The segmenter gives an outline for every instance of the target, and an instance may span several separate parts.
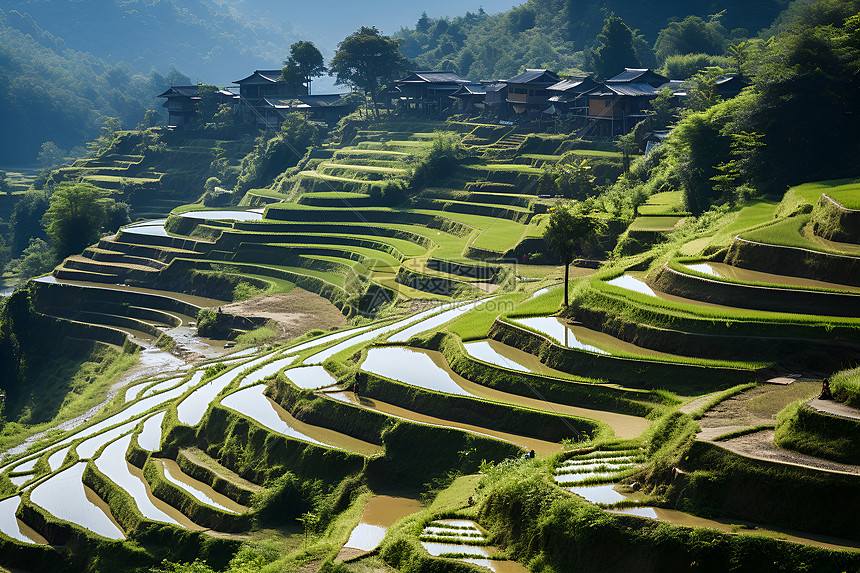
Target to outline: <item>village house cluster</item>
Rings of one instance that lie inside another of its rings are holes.
[[[544,120],[576,120],[590,126],[592,135],[611,137],[627,133],[647,115],[649,103],[668,87],[679,104],[687,95],[683,80],[672,80],[646,68],[626,68],[623,72],[600,83],[588,76],[561,77],[553,71],[542,69],[529,69],[509,79],[477,82],[464,79],[451,72],[415,71],[383,90],[383,103],[389,110],[430,119],[443,119],[455,113],[488,117],[505,122]],[[344,94],[308,95],[306,87],[294,88],[281,80],[281,70],[258,70],[249,76],[233,83],[238,87],[216,91],[217,103],[232,105],[235,112],[255,122],[262,129],[278,129],[288,113],[301,112],[311,120],[332,125],[356,107]],[[158,96],[166,99],[164,106],[168,111],[168,125],[178,127],[186,124],[196,113],[200,98],[199,86],[174,86]],[[738,75],[727,75],[714,80],[715,91],[724,98],[735,97],[747,84]]]

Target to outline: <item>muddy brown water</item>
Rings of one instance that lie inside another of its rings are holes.
[[[108,506],[88,487],[83,484],[82,479],[83,472],[86,466],[86,462],[79,462],[37,485],[31,492],[31,502],[42,508],[55,517],[76,524],[97,534],[110,539],[125,539],[124,533],[112,515]]]
[[[194,523],[179,511],[154,496],[149,485],[146,481],[141,470],[126,460],[125,455],[130,443],[131,435],[129,434],[117,440],[106,447],[95,461],[96,468],[115,484],[129,494],[134,501],[142,515],[149,520],[171,524],[194,530],[202,530],[203,528]]]
[[[217,492],[210,486],[185,474],[173,460],[167,459],[157,459],[161,464],[164,471],[164,475],[166,479],[178,487],[184,490],[201,502],[225,511],[238,514],[243,513],[249,509],[247,507],[237,503],[226,496]]]
[[[478,426],[443,419],[426,415],[377,400],[364,397],[358,398],[351,392],[339,392],[326,394],[330,398],[378,411],[387,415],[401,419],[437,427],[460,429],[474,434],[508,442],[527,450],[534,450],[538,455],[547,456],[562,451],[563,447],[560,444],[494,430]]]
[[[382,540],[388,528],[397,521],[422,509],[421,505],[416,499],[383,495],[376,495],[369,500],[364,509],[359,523],[353,530],[344,547],[364,551],[371,551],[377,547]]]
[[[651,423],[644,418],[623,414],[573,406],[508,393],[486,387],[467,380],[452,371],[440,352],[401,347],[381,347],[370,349],[361,369],[411,385],[444,392],[453,389],[456,394],[481,398],[497,402],[506,403],[555,414],[568,415],[598,420],[610,426],[618,437],[624,438],[638,437]]]
[[[381,452],[381,447],[323,427],[311,425],[297,420],[287,411],[264,394],[265,385],[260,384],[234,392],[221,400],[222,405],[235,411],[282,435],[323,446],[332,447],[368,456],[372,456]]]
[[[805,288],[837,290],[852,292],[860,292],[860,287],[784,275],[778,275],[737,267],[723,263],[709,262],[705,263],[689,264],[684,265],[686,268],[719,278],[723,278],[741,282],[756,283],[762,283],[776,286],[783,285]]]
[[[599,354],[643,356],[653,358],[674,360],[683,359],[684,357],[641,347],[614,337],[608,334],[588,328],[580,324],[571,324],[558,317],[532,317],[534,318],[512,319],[512,320],[544,333],[566,347],[595,352]]]

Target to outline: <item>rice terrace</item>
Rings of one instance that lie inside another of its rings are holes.
[[[492,572],[860,571],[860,118],[857,113],[860,1],[691,2],[684,10],[657,2],[652,10],[626,0],[534,0],[435,14],[387,32],[332,12],[331,25],[357,31],[321,49],[266,20],[249,36],[248,22],[279,9],[262,0],[229,8],[205,1],[206,13],[163,2],[184,29],[183,47],[201,61],[170,60],[213,76],[208,58],[231,41],[247,46],[240,56],[270,62],[229,86],[195,82],[175,67],[161,75],[163,51],[125,52],[130,18],[150,37],[179,43],[165,16],[138,2],[109,2],[97,20],[116,51],[103,54],[62,21],[92,10],[14,1],[0,15],[8,62],[0,58],[0,79],[17,69],[37,83],[32,61],[61,70],[71,87],[85,74],[98,90],[81,88],[64,114],[96,114],[38,123],[15,98],[3,112],[21,145],[0,148],[0,371],[0,571],[203,573],[228,572]]]

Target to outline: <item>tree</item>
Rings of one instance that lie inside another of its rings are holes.
[[[330,69],[337,77],[336,83],[343,85],[351,85],[364,90],[370,96],[374,109],[374,114],[378,117],[377,101],[380,86],[394,80],[407,69],[407,60],[401,55],[398,42],[382,35],[375,27],[362,27],[338,44],[338,49],[330,64]]]
[[[7,172],[0,170],[0,194],[4,194],[11,195],[13,190],[12,185],[8,182],[7,177]]]
[[[309,41],[300,41],[291,45],[290,50],[290,56],[285,62],[285,71],[287,67],[293,67],[295,72],[302,78],[302,83],[307,86],[309,95],[311,92],[311,86],[312,78],[321,76],[327,71],[324,63],[323,56],[313,43]]]
[[[41,146],[41,150],[38,155],[38,162],[45,168],[52,168],[61,165],[64,160],[65,152],[61,149],[52,141],[46,141]]]
[[[722,55],[725,50],[725,31],[719,21],[722,13],[713,16],[707,23],[699,17],[691,15],[679,22],[671,22],[667,27],[660,31],[654,46],[654,50],[657,60],[662,64],[669,55],[699,54]]]
[[[45,194],[40,192],[28,192],[19,200],[15,204],[10,220],[12,257],[17,257],[26,249],[32,238],[47,238],[40,223],[48,207],[48,201]]]
[[[34,237],[19,258],[11,261],[10,266],[13,271],[21,278],[29,278],[37,276],[50,270],[55,264],[55,257],[53,252],[47,243],[41,239]]]
[[[47,234],[53,248],[60,258],[81,252],[88,246],[96,241],[105,217],[105,206],[101,190],[89,184],[80,183],[72,185],[59,186],[51,196],[50,205],[43,219]]]
[[[569,281],[569,266],[572,262],[575,254],[582,252],[585,246],[603,227],[602,220],[590,217],[586,211],[586,203],[578,202],[571,205],[559,206],[551,213],[548,225],[544,235],[544,239],[549,249],[558,256],[559,260],[565,267],[565,277],[564,306],[568,307],[569,303],[568,285]]]
[[[622,19],[612,13],[604,22],[604,26],[601,32],[596,38],[599,45],[590,55],[591,65],[597,77],[601,79],[612,77],[622,72],[625,67],[637,67],[641,64],[634,47],[634,32],[624,23]]]

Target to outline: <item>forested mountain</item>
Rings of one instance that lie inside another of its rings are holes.
[[[235,79],[234,75],[263,62],[278,62],[283,59],[284,46],[297,39],[288,24],[277,29],[244,23],[211,0],[167,0],[145,1],[95,0],[84,2],[69,0],[7,0],[3,3],[8,24],[26,34],[30,34],[45,46],[54,49],[69,48],[90,53],[110,63],[123,63],[133,70],[147,72],[154,66],[161,69],[173,66],[210,83],[225,84]],[[55,41],[46,40],[42,31],[48,31]],[[285,27],[290,33],[281,32]]]
[[[141,121],[146,110],[160,105],[155,95],[172,83],[187,83],[190,79],[174,70],[163,75],[153,69],[149,74],[133,74],[92,55],[69,48],[63,41],[44,31],[33,30],[26,34],[11,25],[10,20],[21,18],[0,12],[0,101],[0,122],[3,126],[4,137],[0,138],[0,154],[3,164],[27,163],[34,161],[43,143],[50,140],[66,151],[96,137],[106,117],[117,117],[125,127],[133,127]]]
[[[638,51],[653,45],[659,33],[670,21],[683,19],[691,14],[709,22],[714,14],[728,37],[749,37],[767,26],[790,4],[790,0],[758,0],[754,2],[701,0],[650,0],[644,1],[622,0],[529,0],[523,4],[503,14],[493,15],[474,13],[451,19],[434,19],[422,17],[413,28],[402,29],[396,34],[403,37],[402,48],[405,56],[414,60],[419,68],[453,70],[470,79],[495,79],[513,76],[524,68],[548,67],[560,70],[585,67],[582,49],[593,46],[607,16],[613,12],[640,34]],[[653,65],[646,59],[642,65]]]

